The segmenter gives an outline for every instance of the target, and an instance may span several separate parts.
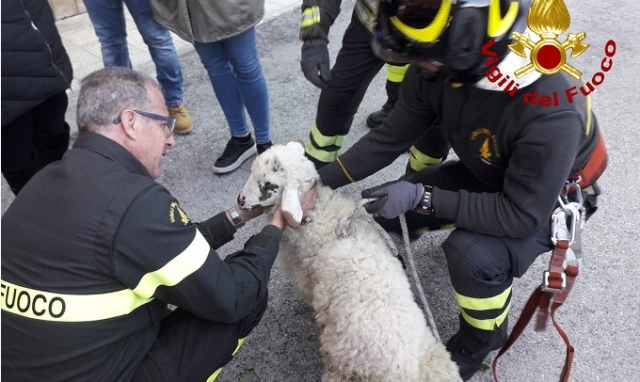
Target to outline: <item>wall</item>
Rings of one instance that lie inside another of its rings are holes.
[[[83,0],[48,0],[53,10],[54,16],[56,20],[62,19],[86,12],[86,9],[83,3]]]

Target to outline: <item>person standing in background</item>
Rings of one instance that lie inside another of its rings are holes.
[[[184,104],[183,95],[183,77],[178,57],[169,31],[155,20],[148,0],[83,0],[97,36],[100,42],[103,62],[105,67],[116,66],[132,68],[127,42],[126,26],[123,3],[125,3],[149,51],[156,68],[157,79],[161,86],[165,98],[169,113],[176,121],[175,134],[189,134],[193,129],[193,122]]]
[[[152,0],[151,4],[156,18],[160,23],[183,39],[193,44],[210,78],[211,84],[229,125],[231,136],[222,154],[215,162],[213,168],[214,173],[222,174],[232,172],[256,153],[260,153],[271,147],[269,101],[268,92],[257,50],[255,27],[264,16],[264,0],[227,0],[209,1],[197,0],[180,2],[163,0]],[[255,134],[255,140],[251,135],[245,114],[245,107],[252,122]]]
[[[65,121],[68,99],[66,92],[72,82],[72,67],[57,30],[52,11],[46,0],[2,0],[2,78],[1,82],[2,114],[1,166],[3,175],[7,181],[13,193],[17,195],[25,184],[41,169],[48,164],[60,159],[68,148],[70,131],[69,126]]]

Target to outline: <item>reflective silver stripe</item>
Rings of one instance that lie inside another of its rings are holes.
[[[321,18],[320,9],[317,5],[306,9],[302,12],[301,27],[302,28],[308,27],[316,24],[321,22]]]
[[[373,32],[373,25],[376,19],[377,15],[377,11],[379,6],[380,0],[360,0],[356,2],[355,9],[356,14],[361,22],[369,31]]]
[[[128,314],[140,306],[150,302],[154,298],[144,298],[137,295],[130,289],[101,294],[81,295],[76,295],[45,292],[19,286],[2,280],[1,284],[2,290],[2,299],[1,306],[2,310],[33,319],[49,321],[66,322],[84,322],[101,320]]]
[[[198,229],[189,247],[158,270],[144,275],[134,290],[127,289],[109,293],[85,295],[52,293],[23,287],[1,280],[2,294],[1,306],[2,310],[30,318],[40,320],[63,322],[84,322],[101,320],[129,314],[137,308],[153,300],[153,294],[159,285],[173,286],[199,269],[206,260],[210,249],[209,245]]]

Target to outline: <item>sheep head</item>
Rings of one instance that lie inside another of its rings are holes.
[[[288,223],[293,227],[298,227],[302,219],[301,198],[313,185],[319,179],[318,174],[312,162],[305,157],[303,144],[297,140],[284,145],[274,145],[256,158],[253,162],[249,178],[242,189],[237,199],[240,207],[247,210],[260,207],[268,208],[280,204]]]

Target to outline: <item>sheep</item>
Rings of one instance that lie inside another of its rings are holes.
[[[292,281],[296,290],[314,309],[320,330],[321,353],[324,366],[323,382],[346,381],[386,382],[421,381],[430,382],[461,381],[457,366],[451,359],[443,344],[435,340],[420,309],[414,300],[408,279],[400,263],[379,231],[367,220],[355,217],[349,222],[357,203],[321,184],[313,163],[304,157],[304,150],[299,141],[284,145],[275,145],[257,157],[252,165],[251,173],[237,199],[242,209],[262,207],[270,208],[279,203],[289,224],[295,228],[285,230],[277,259],[277,264]],[[302,223],[301,197],[317,183],[317,196],[315,208],[309,215],[307,224]],[[348,235],[341,234],[348,225]]]

